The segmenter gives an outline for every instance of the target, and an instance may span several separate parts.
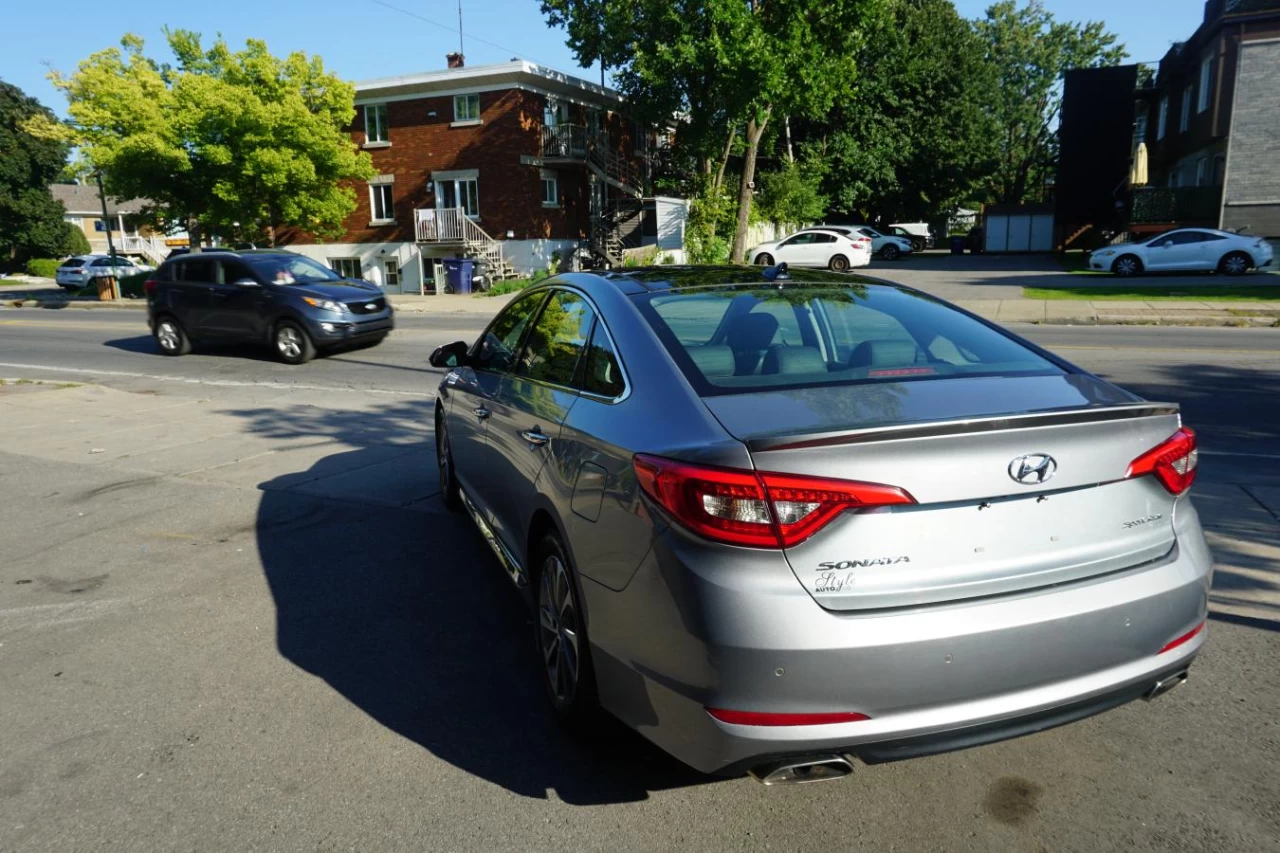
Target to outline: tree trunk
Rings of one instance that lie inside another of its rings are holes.
[[[197,253],[201,251],[201,229],[199,220],[196,216],[189,214],[187,217],[187,230],[189,237],[189,250],[193,253]]]
[[[789,116],[784,117],[785,139],[787,160],[789,164],[794,164],[794,157],[792,143],[791,130]]]
[[[713,191],[713,195],[717,195],[723,186],[725,171],[727,166],[727,162],[731,153],[733,143],[736,137],[737,128],[734,127],[730,129],[725,148],[721,157],[716,175],[712,187]]]
[[[746,249],[746,240],[752,199],[755,169],[759,145],[770,116],[771,107],[766,107],[763,116],[758,122],[753,118],[748,122],[746,130],[746,146],[739,198],[737,221],[730,259],[732,263],[739,264],[743,263]]]

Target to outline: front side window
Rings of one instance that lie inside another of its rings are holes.
[[[812,233],[801,233],[782,243],[781,246],[788,247],[802,245],[807,245],[815,242],[816,235]]]
[[[1212,57],[1207,57],[1201,62],[1199,81],[1199,94],[1197,106],[1199,112],[1204,112],[1209,108],[1211,91],[1210,90],[1212,71]]]
[[[812,387],[1009,375],[1063,375],[1066,370],[985,324],[929,298],[890,287],[872,285],[792,285],[783,289],[739,286],[712,291],[657,292],[637,298],[642,313],[696,391],[703,396],[757,392],[797,387]]]
[[[371,104],[364,107],[365,121],[366,143],[383,143],[389,141],[387,122],[387,104]]]
[[[382,223],[393,221],[395,216],[393,207],[392,184],[370,184],[372,221]]]
[[[454,120],[459,122],[466,121],[479,121],[481,117],[480,108],[480,98],[479,94],[454,95]]]
[[[248,267],[240,261],[218,261],[218,284],[235,284],[246,279],[253,281],[254,277]]]
[[[472,348],[472,356],[481,368],[503,373],[512,367],[520,342],[529,323],[546,296],[545,290],[524,296],[514,302],[498,315]]]
[[[360,278],[360,264],[357,258],[330,259],[331,268],[305,256],[288,254],[246,256],[244,260],[257,274],[259,279],[278,284],[301,284],[338,281],[340,277]],[[345,276],[339,272],[339,264],[346,272],[355,274]]]
[[[595,314],[584,298],[567,291],[556,291],[548,301],[529,335],[517,364],[516,373],[534,380],[567,387],[574,387],[576,374],[581,355],[586,348]]]

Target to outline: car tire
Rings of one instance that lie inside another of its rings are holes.
[[[277,356],[282,362],[292,365],[299,365],[310,361],[316,354],[315,346],[307,332],[296,322],[289,320],[281,320],[277,325],[272,337],[272,343]]]
[[[191,351],[191,342],[182,326],[177,319],[169,315],[161,315],[156,321],[153,331],[153,336],[161,353],[168,356],[179,356],[187,354]]]
[[[1144,268],[1141,260],[1137,256],[1130,254],[1120,255],[1111,265],[1111,272],[1116,275],[1122,277],[1131,277],[1141,274]]]
[[[585,733],[591,732],[601,715],[577,580],[566,551],[558,536],[553,533],[543,537],[534,551],[535,574],[532,578],[535,607],[534,629],[535,649],[539,657],[541,680],[557,720],[572,732]]]
[[[771,266],[774,265],[774,259],[769,253],[761,253],[755,257],[754,262],[755,265]]]
[[[850,266],[850,261],[846,256],[838,254],[829,259],[829,269],[835,272],[845,272],[849,270]]]
[[[460,489],[456,476],[452,454],[442,410],[437,408],[435,419],[435,433],[437,460],[442,501],[446,508],[456,512],[463,508]]]
[[[1253,266],[1252,260],[1246,253],[1238,252],[1232,252],[1223,257],[1218,267],[1219,271],[1227,275],[1236,276],[1245,274]]]
[[[924,252],[926,249],[926,244],[924,239],[921,238],[912,240],[913,251],[917,253]]]
[[[884,247],[881,252],[882,258],[887,261],[896,261],[900,256],[900,251],[897,246],[891,244]]]

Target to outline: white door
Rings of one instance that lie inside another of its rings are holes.
[[[1031,215],[1013,215],[1008,218],[1007,252],[1025,252],[1030,250],[1031,242]]]
[[[773,253],[776,263],[786,262],[790,265],[799,266],[814,265],[815,247],[814,242],[815,234],[809,232],[795,235],[779,244]]]
[[[985,228],[985,250],[989,252],[1005,252],[1008,248],[1009,224],[1009,216],[987,216]]]
[[[1047,252],[1053,250],[1053,217],[1049,215],[1036,215],[1031,218],[1030,251],[1035,252]]]
[[[1201,268],[1202,260],[1206,247],[1200,233],[1190,231],[1176,231],[1162,237],[1152,243],[1148,252],[1147,268],[1153,270],[1189,270]]]

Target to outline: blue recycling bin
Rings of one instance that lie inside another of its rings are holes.
[[[457,294],[470,294],[472,290],[474,263],[473,259],[459,258],[445,258],[444,263],[446,274],[446,285],[449,292]]]
[[[954,255],[963,255],[965,251],[966,241],[966,237],[962,235],[954,235],[950,237],[950,252]]]

